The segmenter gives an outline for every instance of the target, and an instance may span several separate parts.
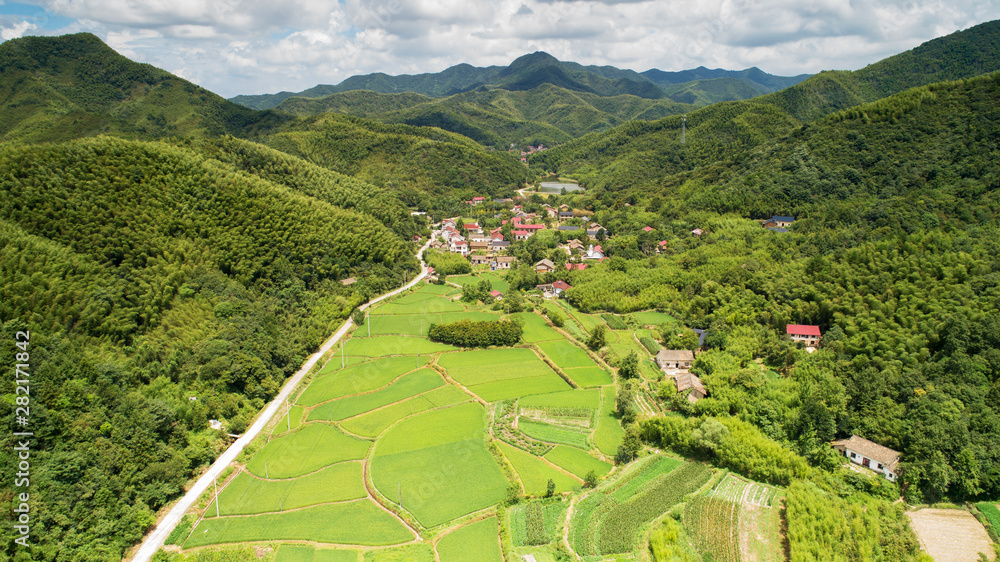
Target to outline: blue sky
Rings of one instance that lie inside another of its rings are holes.
[[[224,96],[301,90],[320,83],[335,84],[352,75],[383,71],[390,74],[436,72],[462,62],[479,66],[504,65],[523,54],[543,50],[562,60],[635,69],[679,70],[696,67],[739,69],[755,66],[773,74],[792,75],[830,69],[856,69],[940,36],[1000,17],[1000,0],[896,1],[701,0],[697,2],[648,0],[49,0],[13,3],[0,1],[0,38],[5,40],[26,35],[52,35],[89,30],[124,55],[171,71]]]

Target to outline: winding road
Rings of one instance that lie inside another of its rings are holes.
[[[162,545],[188,510],[213,483],[219,475],[263,429],[272,419],[302,380],[315,365],[355,324],[350,316],[345,322],[302,366],[292,377],[287,380],[278,394],[265,408],[248,430],[225,451],[195,483],[146,537],[132,558],[133,562],[148,562]],[[427,266],[423,259],[423,254],[434,238],[433,234],[417,253],[421,266],[421,273],[401,288],[386,293],[360,306],[359,310],[364,310],[374,304],[398,294],[414,286],[427,275]]]

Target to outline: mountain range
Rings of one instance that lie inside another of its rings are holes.
[[[320,98],[334,94],[357,90],[368,90],[384,94],[415,93],[434,98],[441,98],[472,91],[498,89],[510,91],[526,91],[548,84],[571,91],[606,96],[630,95],[651,100],[669,98],[682,103],[693,103],[699,100],[741,99],[775,91],[798,83],[809,76],[780,77],[768,74],[754,67],[743,71],[710,70],[703,67],[679,72],[669,72],[653,69],[641,73],[608,66],[585,66],[577,63],[560,61],[546,52],[536,52],[516,58],[509,66],[476,67],[466,64],[456,65],[437,73],[391,76],[381,73],[353,76],[336,85],[319,85],[297,93],[287,92],[272,94],[235,96],[229,100],[256,109],[270,109],[293,97]]]

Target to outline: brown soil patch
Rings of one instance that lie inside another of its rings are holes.
[[[971,513],[958,509],[923,509],[906,513],[923,549],[938,562],[960,562],[978,559],[980,552],[986,555],[989,560],[995,560],[995,554],[991,541],[985,529]]]

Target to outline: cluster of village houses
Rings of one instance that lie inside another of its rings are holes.
[[[896,451],[853,434],[849,439],[838,440],[832,443],[833,447],[853,463],[875,471],[891,481],[896,481],[900,454]],[[656,364],[674,383],[678,393],[687,392],[686,399],[693,404],[708,395],[707,390],[699,377],[691,373],[690,369],[695,357],[695,352],[688,350],[660,350],[655,357]],[[819,326],[811,325],[788,324],[785,331],[794,342],[804,342],[807,350],[814,350],[822,338]],[[704,330],[695,330],[699,340],[699,347],[704,344]]]

